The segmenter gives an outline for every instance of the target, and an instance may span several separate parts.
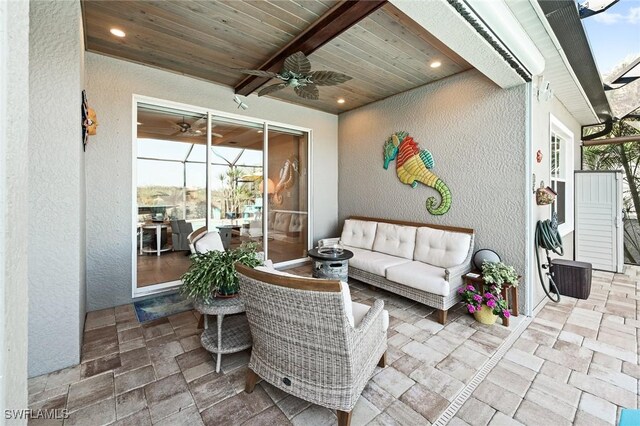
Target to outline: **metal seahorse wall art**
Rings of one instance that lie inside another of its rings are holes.
[[[420,149],[418,145],[410,135],[405,131],[393,133],[384,143],[384,169],[387,169],[391,161],[396,160],[396,170],[399,180],[403,183],[415,188],[419,182],[437,190],[441,197],[439,206],[436,197],[429,197],[426,201],[426,208],[428,212],[434,215],[442,215],[448,212],[451,206],[452,199],[450,190],[446,184],[436,175],[431,170],[434,166],[434,162],[432,154],[426,149]]]

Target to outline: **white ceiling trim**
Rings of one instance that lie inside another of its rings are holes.
[[[391,3],[445,44],[490,79],[503,88],[507,88],[523,84],[525,81],[488,42],[478,32],[468,21],[445,0],[422,1],[418,0],[390,0]],[[535,69],[538,68],[534,63],[524,64]],[[509,14],[513,23],[518,24],[513,15]],[[523,58],[517,56],[516,60],[523,62]],[[528,37],[523,30],[521,35]],[[510,17],[506,17],[507,23]]]

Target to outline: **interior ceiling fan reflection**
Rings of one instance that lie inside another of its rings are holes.
[[[206,135],[207,127],[206,123],[207,121],[207,116],[200,118],[196,120],[191,124],[185,121],[183,116],[182,121],[178,122],[169,121],[174,129],[178,131],[170,136],[178,136],[197,137]],[[223,135],[216,133],[212,133],[213,137],[221,138]]]

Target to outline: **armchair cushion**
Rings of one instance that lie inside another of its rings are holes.
[[[373,250],[379,252],[395,256],[413,260],[416,237],[416,227],[398,225],[386,223],[378,223],[375,239],[373,245]]]
[[[353,316],[355,322],[354,327],[358,327],[370,309],[372,307],[367,305],[356,302],[352,302]],[[384,331],[387,331],[389,324],[389,315],[387,310],[383,310],[382,313],[383,325]]]
[[[200,238],[195,242],[195,246],[196,252],[201,253],[205,253],[212,250],[225,251],[221,238],[218,232],[207,232],[204,236]]]
[[[417,261],[391,267],[386,270],[386,279],[420,290],[443,296],[448,296],[450,292],[450,287],[449,283],[445,278],[445,269],[427,264]]]
[[[470,234],[456,232],[452,232],[426,227],[419,227],[417,232],[414,256],[414,260],[419,261],[443,268],[447,268],[462,264],[465,260],[470,250],[471,238]]]
[[[349,246],[371,250],[373,245],[376,234],[377,222],[348,219],[344,224],[341,239],[342,243]]]

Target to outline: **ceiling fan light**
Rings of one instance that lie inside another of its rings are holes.
[[[120,38],[124,38],[126,35],[126,34],[123,30],[114,27],[110,29],[110,33],[115,36]]]

